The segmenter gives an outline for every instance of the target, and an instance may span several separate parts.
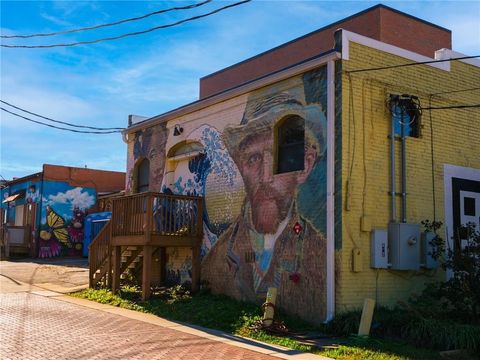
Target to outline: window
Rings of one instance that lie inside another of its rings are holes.
[[[137,190],[140,194],[142,192],[147,192],[149,189],[149,160],[144,158],[138,166],[137,173]]]
[[[283,173],[301,170],[305,169],[304,168],[305,140],[305,120],[299,116],[296,115],[290,116],[281,122],[277,129],[277,169],[276,173]]]
[[[390,95],[389,105],[394,123],[395,131],[395,136],[406,137],[420,137],[420,130],[421,108],[418,98],[412,95]]]
[[[24,205],[17,205],[15,208],[15,226],[23,226],[24,224]]]

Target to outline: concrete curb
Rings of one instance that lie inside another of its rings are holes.
[[[234,335],[220,331],[206,328],[199,326],[170,321],[159,317],[155,315],[117,307],[88,300],[69,296],[59,293],[56,295],[45,295],[53,298],[57,300],[66,302],[89,308],[122,316],[132,319],[171,329],[182,332],[231,345],[282,359],[307,360],[333,360],[330,358],[302,352],[277,345],[270,344]]]

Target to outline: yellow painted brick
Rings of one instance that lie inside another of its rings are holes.
[[[390,216],[390,199],[388,193],[390,189],[389,135],[390,123],[385,103],[389,93],[407,93],[418,96],[424,108],[429,106],[429,94],[474,87],[480,82],[480,70],[476,67],[458,62],[452,62],[450,73],[426,65],[352,74],[353,102],[353,117],[350,116],[349,80],[344,72],[342,79],[342,199],[346,199],[347,180],[351,183],[350,211],[344,211],[342,216],[343,234],[341,255],[344,260],[340,266],[340,282],[336,292],[338,311],[361,306],[365,297],[374,298],[381,305],[393,305],[399,300],[404,300],[414,292],[419,292],[426,282],[443,277],[442,272],[406,272],[370,269],[370,233],[360,232],[360,218],[366,214],[371,218],[373,228],[387,228]],[[437,220],[444,220],[443,164],[449,164],[468,167],[480,168],[480,110],[457,110],[432,111],[433,126],[435,199]],[[407,164],[408,222],[418,223],[425,219],[433,219],[430,116],[427,110],[422,119],[422,138],[407,140]],[[349,61],[343,61],[343,70],[350,70],[406,63],[405,59],[360,45],[351,43]],[[432,106],[446,106],[478,103],[479,92],[464,92],[458,94],[432,97]],[[359,247],[365,254],[364,272],[356,273],[351,272],[351,259],[349,255],[354,247]],[[397,150],[397,176],[399,176],[399,154]],[[363,136],[367,150],[363,153]],[[363,195],[366,172],[365,201]],[[355,154],[351,151],[355,142]],[[351,178],[350,167],[353,160]],[[400,201],[396,208],[400,209]]]

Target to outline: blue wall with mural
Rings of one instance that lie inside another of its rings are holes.
[[[92,188],[73,187],[67,182],[47,181],[27,181],[13,184],[1,190],[0,194],[2,201],[12,194],[21,193],[19,197],[13,201],[6,203],[2,203],[2,209],[7,210],[7,223],[11,226],[15,226],[16,207],[23,205],[32,206],[35,215],[31,217],[31,224],[36,247],[38,251],[37,255],[41,258],[48,258],[60,256],[78,256],[82,255],[84,235],[84,219],[87,213],[96,203],[96,190]],[[23,225],[27,224],[27,219],[23,219]]]

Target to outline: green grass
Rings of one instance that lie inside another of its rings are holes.
[[[281,345],[290,348],[306,352],[310,352],[338,359],[362,359],[373,360],[396,359],[402,360],[413,359],[440,359],[438,352],[418,348],[401,343],[383,340],[364,339],[353,337],[348,339],[346,344],[331,349],[319,350],[311,346],[305,345],[293,339],[269,334],[263,331],[254,331],[250,328],[256,321],[260,320],[262,315],[259,305],[237,301],[228,297],[220,295],[214,295],[207,292],[201,292],[191,297],[189,293],[185,293],[179,288],[174,288],[157,295],[145,303],[140,300],[138,288],[130,287],[124,287],[117,295],[113,295],[110,291],[103,289],[98,290],[90,289],[71,294],[71,296],[87,299],[102,303],[147,313],[151,313],[166,319],[188,323],[219,330],[273,344]],[[326,331],[325,327],[315,327],[299,319],[281,313],[276,315],[294,332],[318,331]]]
[[[347,340],[347,344],[341,345],[335,348],[322,350],[317,354],[337,359],[348,360],[403,360],[416,359],[429,360],[442,359],[438,352],[427,349],[417,348],[402,342],[392,341],[381,339],[362,338],[352,337]]]

